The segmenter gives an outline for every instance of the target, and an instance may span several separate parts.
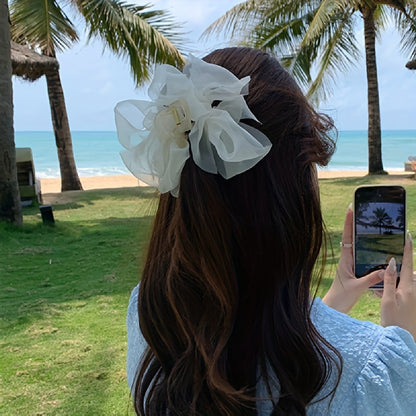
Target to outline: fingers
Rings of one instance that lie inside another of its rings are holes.
[[[352,243],[353,239],[353,212],[349,207],[346,214],[346,215],[342,237],[342,242],[345,243]]]
[[[349,207],[347,211],[344,226],[342,237],[342,243],[347,244],[353,244],[353,210]],[[347,264],[349,269],[353,272],[353,250],[352,245],[349,247],[342,247],[340,256],[343,261]]]
[[[375,285],[383,280],[383,276],[386,272],[383,270],[378,270],[369,274],[358,279],[357,279],[363,287],[365,289],[367,289]]]
[[[396,287],[397,274],[396,261],[394,257],[392,257],[387,268],[386,269],[384,275],[384,288],[382,297],[383,301],[391,301],[395,299]]]
[[[375,296],[381,299],[383,296],[383,290],[377,289],[379,290],[374,290],[373,293]]]
[[[401,270],[400,287],[408,287],[413,285],[413,248],[412,241],[410,233],[406,239],[406,242],[404,248],[402,265]]]

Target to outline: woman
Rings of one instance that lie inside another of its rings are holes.
[[[137,413],[145,415],[322,415],[326,414],[351,415],[416,414],[416,402],[413,390],[416,383],[416,290],[412,281],[411,240],[406,243],[401,283],[396,292],[394,264],[384,273],[379,271],[358,280],[352,273],[352,212],[348,210],[343,238],[344,245],[336,279],[324,300],[331,308],[310,293],[312,281],[318,281],[323,271],[316,264],[320,250],[325,248],[324,227],[320,205],[316,165],[326,165],[334,150],[334,144],[327,132],[334,126],[329,118],[315,113],[294,81],[272,56],[250,48],[228,48],[213,52],[202,61],[192,58],[182,73],[168,66],[158,69],[149,92],[153,103],[123,102],[115,110],[120,141],[128,148],[122,157],[135,175],[158,187],[161,193],[140,287],[133,290],[128,311],[128,378]],[[348,312],[363,291],[384,278],[385,288],[382,303],[382,319],[387,328],[357,321],[335,310]],[[137,141],[140,113],[145,113],[143,124],[150,132],[146,138]]]

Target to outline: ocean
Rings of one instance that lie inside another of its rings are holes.
[[[130,173],[124,166],[119,154],[123,147],[118,143],[116,131],[72,131],[74,153],[79,176],[99,176],[120,175]],[[53,132],[47,131],[16,131],[15,136],[16,147],[31,147],[37,176],[41,178],[52,178],[60,176],[54,136]],[[329,170],[367,170],[368,163],[367,136],[367,131],[360,131],[340,131],[338,135],[337,149],[328,167],[323,168]],[[391,171],[403,171],[405,162],[409,156],[416,156],[416,130],[384,130],[382,134],[382,148],[384,169]]]

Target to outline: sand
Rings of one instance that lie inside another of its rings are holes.
[[[146,185],[132,175],[119,175],[117,176],[106,176],[84,177],[80,177],[81,182],[84,190],[99,189],[107,189],[127,187],[145,186]],[[60,204],[71,202],[79,191],[73,191],[61,192],[61,182],[60,178],[40,178],[42,198],[42,203],[51,205]]]
[[[106,189],[128,187],[144,186],[146,185],[132,175],[119,175],[117,176],[107,176],[85,177],[80,178],[84,190],[99,189]],[[40,178],[43,201],[44,204],[55,204],[64,203],[71,200],[74,193],[79,192],[79,191],[60,192],[60,178]],[[333,178],[356,177],[360,177],[366,175],[367,171],[340,171],[320,170],[318,173],[319,178]],[[410,172],[405,172],[393,171],[395,172],[390,172],[389,179],[398,179],[402,180],[414,177],[414,173]]]
[[[132,175],[119,175],[117,176],[106,176],[84,177],[80,177],[81,182],[84,190],[99,189],[107,189],[125,187],[132,187],[140,185],[140,181]],[[61,182],[60,178],[40,178],[42,193],[56,193],[60,192],[61,186]]]

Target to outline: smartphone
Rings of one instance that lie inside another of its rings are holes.
[[[386,268],[391,258],[395,256],[399,276],[402,263],[402,258],[405,241],[406,219],[406,190],[401,186],[392,186],[379,185],[375,186],[364,186],[356,188],[354,196],[354,260],[355,274],[357,278],[362,277],[373,271]],[[383,289],[383,282],[381,282],[369,289]]]

